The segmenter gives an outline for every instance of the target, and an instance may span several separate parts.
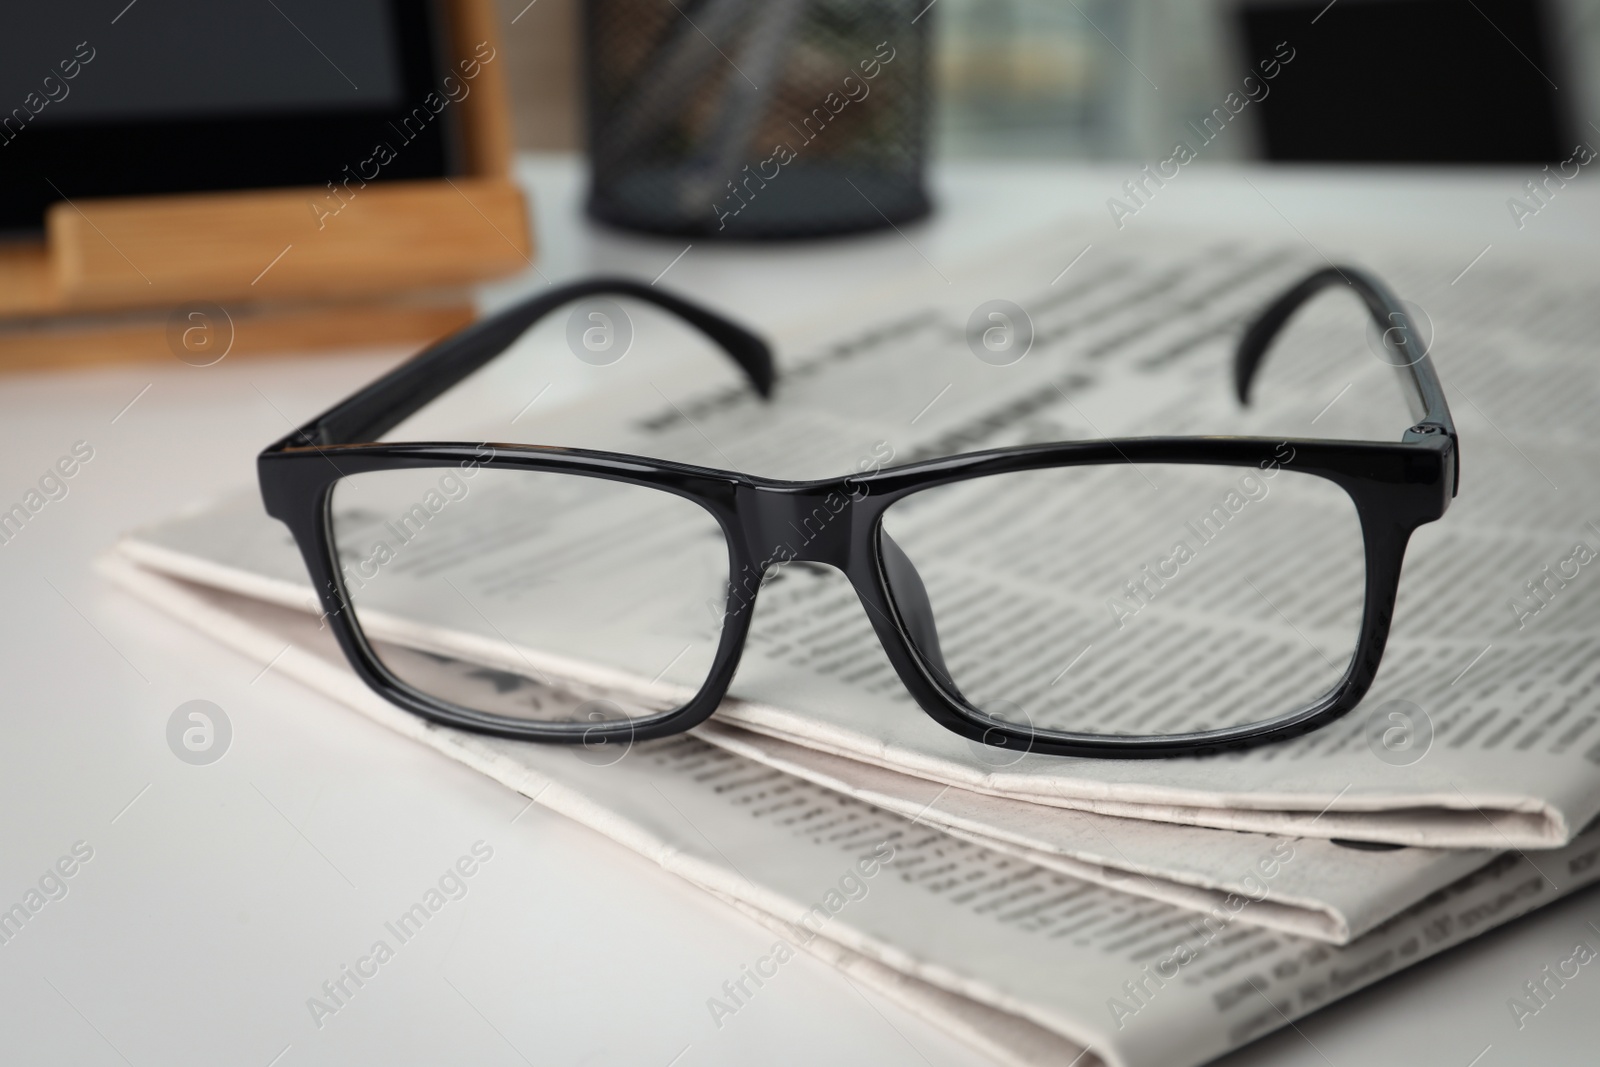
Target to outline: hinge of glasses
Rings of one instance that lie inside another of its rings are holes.
[[[1421,440],[1447,434],[1445,427],[1437,423],[1424,421],[1416,424],[1408,428],[1403,435],[1403,442],[1409,442]]]

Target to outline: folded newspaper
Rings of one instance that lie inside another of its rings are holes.
[[[1444,886],[1342,948],[1248,924],[1262,894],[1229,894],[1202,911],[1139,897],[1005,854],[803,780],[690,736],[638,744],[622,752],[508,741],[433,726],[378,697],[348,669],[328,630],[308,613],[178,580],[117,555],[102,567],[120,585],[232,647],[598,831],[728,902],[773,931],[774,945],[748,967],[771,981],[798,951],[809,952],[1006,1065],[1194,1067],[1436,953],[1600,879],[1600,829],[1534,859],[1511,852]],[[1247,858],[1246,874],[1267,885],[1292,876],[1309,842],[1277,840]],[[707,1029],[728,1027],[759,989],[705,990]]]
[[[768,571],[740,672],[717,720],[779,741],[977,794],[1110,816],[1240,831],[1450,849],[1552,848],[1566,843],[1600,811],[1600,592],[1586,567],[1600,552],[1591,502],[1600,497],[1600,447],[1578,430],[1600,397],[1584,342],[1597,328],[1590,276],[1576,267],[1485,262],[1454,283],[1452,266],[1396,256],[1375,264],[1401,294],[1414,299],[1461,427],[1462,493],[1446,517],[1413,536],[1384,667],[1363,706],[1333,725],[1291,741],[1226,756],[1145,761],[1069,759],[988,748],[948,732],[915,707],[894,677],[848,584],[824,568],[798,563]],[[1325,297],[1281,339],[1252,411],[1241,411],[1228,389],[1229,354],[1244,321],[1317,259],[1299,250],[1227,244],[1093,249],[1067,273],[1056,267],[1069,243],[1058,235],[1013,250],[947,291],[879,309],[872,320],[797,347],[771,406],[732,388],[641,409],[621,448],[790,478],[821,475],[1023,440],[1091,438],[1104,434],[1234,432],[1394,439],[1407,420],[1375,335],[1352,300]],[[604,650],[562,648],[562,629],[518,617],[518,594],[559,546],[564,564],[610,576],[619,604],[638,599],[638,568],[655,564],[618,537],[573,545],[543,525],[506,514],[474,528],[473,556],[432,559],[420,541],[385,579],[393,589],[442,571],[470,604],[490,604],[502,619],[488,635],[481,611],[426,626],[400,612],[372,613],[373,636],[511,670],[528,661],[553,676],[664,701],[685,697],[685,685],[666,673],[682,647],[649,625],[649,604],[615,626]],[[132,537],[121,549],[147,566],[288,605],[310,605],[305,574],[285,535],[250,496]],[[1091,656],[1077,663],[1071,641],[1048,628],[1071,609],[1012,587],[1018,608],[988,619],[995,669],[1053,638],[1076,685],[1091,688],[1122,665]],[[1032,349],[1001,373],[969,352],[965,313],[995,293],[1013,294],[1031,323]],[[1171,596],[1191,627],[1255,626],[1264,651],[1288,650],[1307,635],[1265,625],[1199,577]],[[1074,501],[1013,501],[1017,538],[1051,546]],[[544,420],[537,439],[577,445],[601,418]],[[1300,596],[1339,598],[1336,575],[1307,566]],[[935,510],[923,516],[959,545],[970,516]],[[523,634],[492,663],[484,639],[524,624]],[[1363,920],[1347,913],[1329,931],[1359,930]],[[1096,516],[1115,535],[1121,515]],[[990,826],[988,837],[1029,846]],[[1175,687],[1152,698],[1181,703]]]
[[[1415,537],[1385,667],[1369,702],[1342,722],[1296,741],[1220,758],[1143,761],[1069,760],[988,749],[942,730],[903,696],[847,586],[815,567],[796,565],[767,574],[748,652],[728,702],[696,737],[598,753],[492,740],[428,726],[383,702],[340,666],[289,540],[250,494],[128,537],[104,565],[121,584],[255,656],[642,851],[781,931],[782,944],[807,948],[1011,1063],[1088,1056],[1119,1065],[1198,1063],[1392,971],[1589,882],[1600,842],[1578,832],[1600,809],[1594,688],[1600,603],[1581,573],[1600,534],[1583,512],[1600,473],[1593,447],[1566,432],[1595,401],[1578,344],[1593,331],[1581,274],[1481,267],[1457,289],[1444,266],[1400,259],[1377,264],[1439,336],[1432,346],[1464,434],[1464,492],[1445,522]],[[1100,251],[1093,271],[1059,272],[1060,239],[1008,251],[973,284],[881,312],[867,324],[799,347],[774,408],[727,390],[639,411],[622,449],[799,478],[1020,441],[1144,433],[1247,432],[1303,436],[1332,409],[1330,436],[1392,438],[1405,418],[1378,359],[1364,359],[1354,309],[1316,308],[1280,344],[1293,349],[1259,413],[1240,414],[1227,400],[1226,359],[1241,322],[1308,263],[1295,249],[1204,245]],[[566,685],[658,700],[679,698],[659,635],[623,621],[605,662],[583,663],[549,633],[514,650]],[[998,292],[1026,307],[1034,349],[998,379],[967,350],[964,311]],[[462,668],[501,667],[459,617],[443,627],[374,612],[368,633]],[[495,568],[525,567],[549,546],[524,525],[486,523],[474,546],[491,565],[453,571],[468,596],[492,599]],[[539,440],[581,445],[595,418],[546,419]],[[630,583],[628,554],[596,543],[576,558]],[[1366,714],[1398,697],[1416,709],[1396,749],[1393,720]],[[1239,621],[1200,596],[1198,614],[1220,629]],[[842,858],[850,885],[811,884]],[[1060,517],[1018,509],[1021,534]],[[997,619],[997,648],[1028,636]],[[1332,593],[1312,569],[1305,595]],[[714,1022],[739,1008],[711,997]],[[964,516],[932,515],[958,536]]]
[[[1200,911],[1224,905],[1229,897],[1250,897],[1253,906],[1238,921],[1343,945],[1431,893],[1484,866],[1497,854],[1491,851],[1383,847],[1377,851],[1357,842],[1216,830],[1038,806],[933,783],[714,722],[697,729],[696,735],[726,750],[942,830],[951,835],[1077,878]],[[1279,865],[1272,858],[1291,854],[1295,863]]]

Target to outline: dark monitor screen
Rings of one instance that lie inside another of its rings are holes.
[[[87,3],[22,5],[7,14],[0,38],[0,230],[38,229],[49,202],[78,198],[309,185],[339,180],[343,168],[370,156],[378,139],[397,149],[377,180],[439,177],[452,172],[454,114],[402,129],[397,125],[439,86],[445,71],[439,21],[429,0],[277,0],[226,4],[208,0],[93,0]]]
[[[1315,162],[1475,163],[1553,162],[1572,155],[1557,87],[1562,78],[1546,4],[1525,0],[1350,0],[1277,3],[1256,1],[1240,8],[1246,62],[1253,66],[1285,41],[1296,53],[1257,110],[1266,156],[1273,160]]]
[[[130,7],[114,25],[95,25],[77,5],[23,5],[6,15],[6,32],[0,36],[0,101],[21,102],[53,67],[48,57],[72,57],[81,41],[94,55],[82,76],[65,83],[61,106],[47,106],[36,117],[40,126],[115,120],[168,119],[391,106],[399,99],[401,86],[395,29],[386,0],[276,0],[272,3],[219,4],[212,0],[150,0],[143,11]],[[302,34],[301,25],[315,31],[314,40]]]

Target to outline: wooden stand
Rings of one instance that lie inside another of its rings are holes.
[[[459,103],[468,175],[439,181],[381,182],[351,189],[341,203],[324,187],[59,202],[48,209],[44,240],[0,246],[0,370],[191,355],[174,348],[168,321],[206,303],[224,307],[230,354],[368,344],[424,344],[471,321],[475,310],[463,286],[526,268],[532,263],[533,247],[525,198],[509,178],[511,148],[504,66],[491,0],[455,0],[450,5],[451,52],[469,56],[481,41],[496,48],[495,59],[482,64],[471,93]]]

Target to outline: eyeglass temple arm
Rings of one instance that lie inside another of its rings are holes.
[[[373,441],[510,347],[537,321],[554,310],[577,299],[598,294],[631,297],[648,302],[678,316],[720,346],[741,367],[753,387],[764,399],[770,396],[776,375],[770,348],[758,335],[709,310],[646,284],[629,279],[601,277],[560,286],[487,317],[442,340],[305,425],[277,447],[314,444],[325,445]]]
[[[1348,266],[1332,266],[1313,272],[1269,304],[1245,332],[1238,345],[1234,366],[1235,383],[1240,402],[1248,405],[1251,383],[1271,344],[1291,316],[1322,289],[1343,283],[1360,296],[1389,350],[1403,362],[1395,365],[1415,423],[1402,438],[1409,441],[1441,432],[1456,440],[1456,429],[1438,376],[1415,331],[1407,311],[1384,283],[1366,271]]]

